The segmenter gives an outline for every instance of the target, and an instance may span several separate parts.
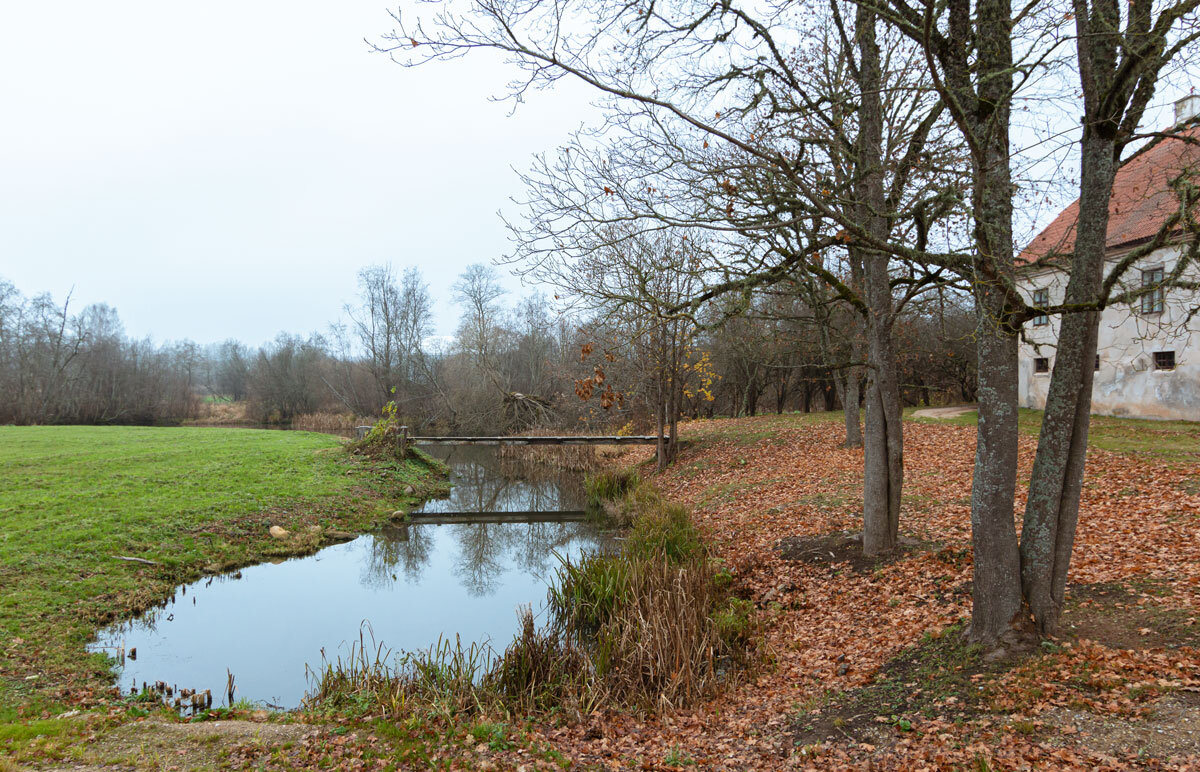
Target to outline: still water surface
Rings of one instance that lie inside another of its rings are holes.
[[[491,641],[502,649],[517,630],[517,607],[528,604],[540,611],[559,555],[572,556],[603,546],[603,537],[585,522],[410,524],[395,525],[305,557],[247,567],[231,575],[212,577],[181,587],[166,606],[99,632],[94,650],[137,649],[137,660],[127,658],[118,673],[121,688],[159,681],[182,688],[211,691],[216,705],[224,694],[228,669],[236,678],[236,697],[282,707],[299,706],[307,688],[306,667],[319,668],[323,657],[345,656],[363,631],[367,638],[394,651],[425,649],[442,637],[460,635],[463,643]],[[576,476],[540,473],[499,461],[494,448],[466,447],[430,450],[451,465],[451,497],[426,503],[423,512],[567,512],[581,508],[583,492]]]

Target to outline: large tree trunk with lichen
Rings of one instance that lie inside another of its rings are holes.
[[[975,5],[974,35],[976,42],[975,80],[977,90],[967,117],[976,146],[973,151],[974,289],[976,303],[979,388],[978,397],[979,413],[971,511],[973,554],[973,601],[970,637],[991,646],[1007,644],[1023,634],[1019,554],[1014,519],[1018,439],[1018,320],[1012,315],[1022,307],[1015,296],[1012,227],[1013,214],[1009,140],[1009,119],[1012,84],[1012,40],[1010,0],[979,0]],[[950,9],[951,45],[970,48],[971,4],[966,0],[951,0]],[[954,59],[965,71],[951,73],[961,83],[966,83],[966,53]]]
[[[978,367],[978,419],[976,455],[971,501],[973,564],[973,602],[970,635],[972,639],[992,645],[1006,641],[1021,625],[1020,560],[1014,522],[1014,511],[1018,442],[1017,389],[1017,333],[1005,322],[1008,306],[1005,290],[989,283],[976,287]]]
[[[1074,542],[1085,465],[1100,311],[1091,310],[1063,315],[1023,523],[1020,547],[1023,595],[1038,632],[1044,636],[1056,634],[1064,601],[1067,574]],[[1075,246],[1064,301],[1068,304],[1089,304],[1098,301],[1102,281],[1111,192],[1116,170],[1114,128],[1105,133],[1090,124],[1085,126],[1082,144],[1082,173]]]

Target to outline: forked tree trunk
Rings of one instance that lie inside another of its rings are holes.
[[[1022,531],[1020,549],[1023,593],[1037,631],[1044,636],[1056,634],[1063,605],[1067,575],[1076,529],[1086,455],[1100,311],[1065,314],[1061,321],[1057,350],[1032,473]],[[1081,305],[1097,301],[1102,281],[1110,197],[1116,169],[1114,139],[1100,136],[1091,125],[1085,127],[1082,145],[1082,173],[1075,247],[1064,302]]]
[[[863,548],[866,555],[877,555],[894,549],[897,543],[903,478],[903,444],[902,421],[889,322],[871,325],[869,358],[872,363],[866,397],[864,458],[864,529]],[[870,261],[883,263],[875,269],[883,273],[886,285],[886,256],[873,256]]]

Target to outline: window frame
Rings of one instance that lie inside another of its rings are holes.
[[[1041,307],[1049,306],[1050,302],[1048,288],[1033,289],[1031,301],[1034,306]],[[1039,314],[1033,318],[1032,323],[1035,326],[1045,326],[1049,324],[1049,316],[1045,314]]]
[[[1034,365],[1034,374],[1039,375],[1048,374],[1050,371],[1050,359],[1047,357],[1036,357],[1033,359]]]
[[[1153,370],[1157,372],[1173,372],[1177,367],[1177,363],[1174,350],[1156,351],[1152,353]],[[1163,364],[1168,361],[1169,357],[1169,367]]]
[[[1141,286],[1143,290],[1150,287],[1155,287],[1150,291],[1142,294],[1139,300],[1139,310],[1142,315],[1152,315],[1164,313],[1165,307],[1165,294],[1164,289],[1161,285],[1165,278],[1165,270],[1163,266],[1141,269]]]

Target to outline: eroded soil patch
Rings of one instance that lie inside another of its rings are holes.
[[[950,627],[940,636],[930,637],[888,662],[868,685],[851,691],[826,696],[822,704],[794,719],[792,731],[795,746],[848,741],[876,746],[888,745],[900,738],[921,732],[923,720],[935,718],[945,721],[968,720],[987,711],[983,692],[977,684],[978,677],[1004,669],[1006,664],[986,662],[980,647],[966,643],[960,628]]]
[[[1129,586],[1117,582],[1072,587],[1069,591],[1067,608],[1063,620],[1063,633],[1068,638],[1091,640],[1113,648],[1130,649],[1177,649],[1181,647],[1200,648],[1200,620],[1183,610],[1171,608],[1163,602],[1164,598],[1152,587],[1149,592],[1137,592]]]
[[[810,537],[786,537],[778,542],[777,547],[780,557],[786,560],[801,561],[816,565],[848,564],[852,570],[858,573],[867,573],[900,560],[927,545],[917,540],[901,536],[899,547],[886,554],[869,557],[863,554],[861,534],[839,532]]]

